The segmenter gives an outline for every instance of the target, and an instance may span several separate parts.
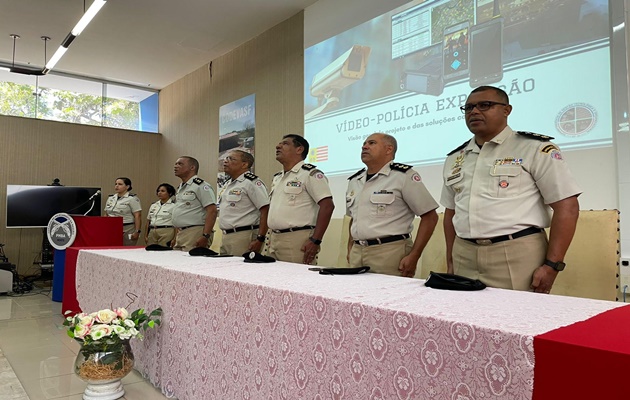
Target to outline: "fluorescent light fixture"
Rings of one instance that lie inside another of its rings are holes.
[[[72,35],[77,36],[81,34],[81,33],[98,12],[105,4],[107,0],[94,0],[94,1],[77,24],[71,31]]]
[[[46,65],[44,69],[47,72],[52,69],[55,65],[65,53],[68,49],[66,47],[60,46],[51,58]]]
[[[98,12],[105,4],[107,0],[94,0],[92,4],[84,14],[83,16],[72,30],[66,37],[60,46],[45,66],[41,72],[45,75],[51,70],[65,53],[70,45],[74,40],[85,28]]]

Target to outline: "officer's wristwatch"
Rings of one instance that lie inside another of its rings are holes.
[[[317,239],[313,237],[309,237],[309,240],[316,245],[321,245],[322,241],[322,240]]]
[[[266,236],[264,235],[257,235],[256,239],[260,242],[263,243],[265,242]]]
[[[210,237],[210,234],[208,233],[203,233],[202,236],[207,239],[211,238]]]
[[[563,271],[565,268],[566,264],[563,262],[562,261],[554,262],[550,260],[546,259],[544,263],[544,265],[546,265],[552,268],[556,271]]]

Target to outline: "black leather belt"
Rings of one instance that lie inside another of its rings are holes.
[[[389,243],[393,242],[407,239],[412,236],[409,234],[404,234],[400,235],[397,235],[380,238],[371,239],[363,240],[354,240],[354,243],[361,246],[369,246]]]
[[[223,234],[228,234],[233,233],[250,230],[254,230],[259,228],[259,225],[250,225],[248,226],[244,226],[233,228],[222,230]]]
[[[313,226],[304,226],[300,227],[296,227],[283,229],[277,230],[272,230],[273,233],[278,233],[276,234],[305,230],[312,229],[316,228]]]
[[[169,228],[173,228],[173,226],[150,226],[150,229],[154,229]]]
[[[181,227],[177,229],[183,230],[194,227],[199,227],[199,226],[203,227],[205,225],[192,225],[194,226],[191,226]]]
[[[461,238],[464,240],[480,245],[488,245],[497,243],[509,240],[511,240],[530,235],[542,232],[545,230],[537,227],[530,227],[525,229],[509,235],[498,236],[491,238],[481,239]]]
[[[123,226],[127,226],[135,224],[136,223],[133,222],[129,223],[123,223]]]

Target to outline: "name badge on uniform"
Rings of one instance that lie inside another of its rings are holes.
[[[300,187],[302,186],[302,182],[298,181],[291,181],[287,182],[286,186],[293,187]]]

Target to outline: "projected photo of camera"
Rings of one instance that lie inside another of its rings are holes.
[[[415,71],[404,71],[401,81],[401,89],[423,94],[438,96],[442,94],[444,89],[444,83],[441,75],[433,75]]]
[[[318,98],[318,107],[305,116],[306,119],[313,117],[329,110],[337,105],[341,91],[364,77],[371,48],[367,46],[354,45],[348,50],[316,74],[313,78],[310,91],[311,95]]]

